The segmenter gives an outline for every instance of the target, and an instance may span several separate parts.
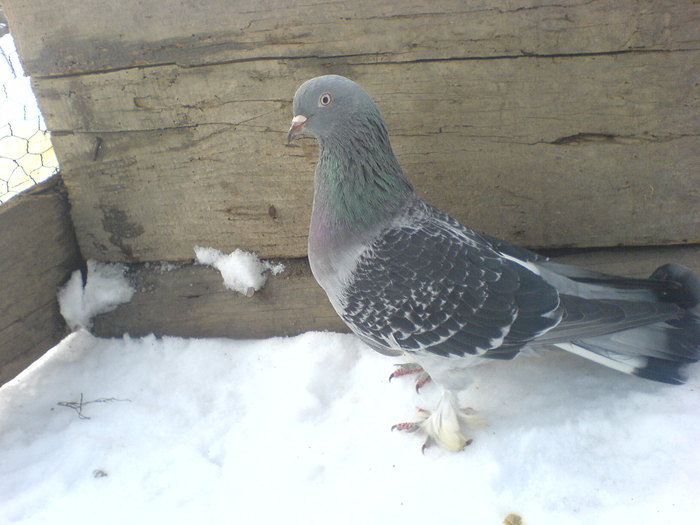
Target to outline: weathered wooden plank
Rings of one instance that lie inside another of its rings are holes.
[[[49,348],[56,344],[66,332],[65,323],[60,315],[56,297],[57,289],[81,262],[68,211],[67,199],[60,187],[60,178],[55,177],[16,197],[0,208],[0,384],[7,382]]]
[[[149,334],[191,337],[224,337],[255,338],[296,334],[311,330],[345,330],[344,326],[333,310],[321,288],[315,285],[306,260],[285,261],[286,271],[278,277],[270,276],[264,288],[249,298],[226,289],[219,272],[209,267],[189,264],[167,271],[157,264],[140,265],[132,267],[129,275],[137,290],[131,301],[112,312],[95,317],[93,332],[100,336],[110,337],[128,333],[135,336]]]
[[[189,68],[172,66],[57,79],[38,79],[35,84],[49,127],[55,131],[55,143],[71,198],[73,216],[83,255],[104,260],[191,260],[193,245],[201,244],[229,250],[240,247],[271,257],[304,257],[316,151],[313,139],[305,139],[288,148],[283,145],[291,114],[290,103],[295,88],[305,79],[321,73],[345,73],[365,85],[381,107],[392,133],[398,157],[420,194],[473,227],[531,246],[596,246],[681,243],[700,239],[700,193],[698,182],[700,123],[696,111],[700,51],[663,54],[630,54],[595,57],[536,58],[396,64],[358,64],[355,59],[246,62]]]
[[[97,335],[107,337],[119,337],[125,332],[137,337],[148,334],[205,337],[256,338],[296,334],[311,330],[348,331],[336,315],[321,288],[315,283],[305,259],[286,261],[287,270],[279,276],[270,276],[265,287],[250,298],[225,289],[219,272],[211,268],[189,264],[165,273],[158,264],[135,265],[131,268],[130,277],[138,290],[130,302],[113,311],[99,316],[95,319],[94,330]],[[558,257],[559,261],[579,265],[600,271],[608,271],[634,277],[646,277],[657,267],[671,261],[684,264],[700,272],[700,246],[586,251],[582,253]]]
[[[597,271],[637,278],[648,278],[655,269],[662,265],[669,263],[683,264],[700,275],[700,245],[633,248],[601,249],[576,251],[564,255],[552,256],[552,259],[567,264],[575,265]]]
[[[467,2],[453,0],[376,2],[372,0],[334,2],[287,0],[243,0],[235,2],[212,0],[202,3],[168,1],[158,2],[95,0],[80,2],[49,0],[6,0],[2,2],[28,71],[33,76],[59,75],[170,63],[186,65],[283,57],[287,58],[352,56],[370,62],[401,62],[458,57],[484,57],[616,52],[634,50],[698,49],[697,28],[700,23],[700,6],[691,0],[622,0],[614,2],[582,2],[578,0],[476,0]]]

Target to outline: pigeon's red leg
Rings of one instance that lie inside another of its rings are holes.
[[[405,432],[414,432],[420,430],[424,422],[430,415],[430,411],[417,407],[417,414],[421,419],[420,421],[410,422],[404,422],[396,424],[391,427],[391,431],[397,430]],[[433,442],[432,438],[429,435],[424,444],[422,445],[421,450],[424,453],[426,449],[430,447]]]
[[[395,378],[413,374],[419,374],[416,380],[415,388],[417,393],[428,382],[430,381],[430,376],[425,372],[421,366],[415,363],[396,364],[396,370],[390,375],[389,380],[390,381]]]
[[[414,422],[404,422],[396,424],[391,427],[391,431],[396,430],[408,432],[413,432],[419,429],[423,423],[425,419],[429,417],[431,412],[422,408],[417,407],[417,416],[422,420]]]
[[[391,431],[396,430],[407,432],[413,432],[419,429],[421,425],[422,421],[420,422],[404,422],[395,424],[391,427]]]
[[[427,372],[424,372],[420,373],[416,380],[415,388],[417,393],[418,393],[423,386],[431,380],[430,376]]]

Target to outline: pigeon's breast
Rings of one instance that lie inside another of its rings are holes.
[[[353,272],[361,255],[367,250],[367,246],[362,243],[353,241],[340,245],[332,239],[326,239],[320,236],[309,235],[309,261],[312,272],[316,280],[325,291],[337,311],[340,306],[339,300],[347,284],[351,280]]]

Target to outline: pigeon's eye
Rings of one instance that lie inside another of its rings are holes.
[[[319,98],[319,105],[323,106],[327,106],[332,103],[332,98],[331,94],[326,92],[322,94]]]

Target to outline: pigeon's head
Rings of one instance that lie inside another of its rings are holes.
[[[344,77],[336,75],[325,75],[308,80],[297,89],[293,102],[293,120],[287,138],[289,142],[305,131],[310,131],[320,140],[334,136],[341,136],[350,132],[354,126],[371,116],[379,116],[378,111],[372,99],[360,85]]]

